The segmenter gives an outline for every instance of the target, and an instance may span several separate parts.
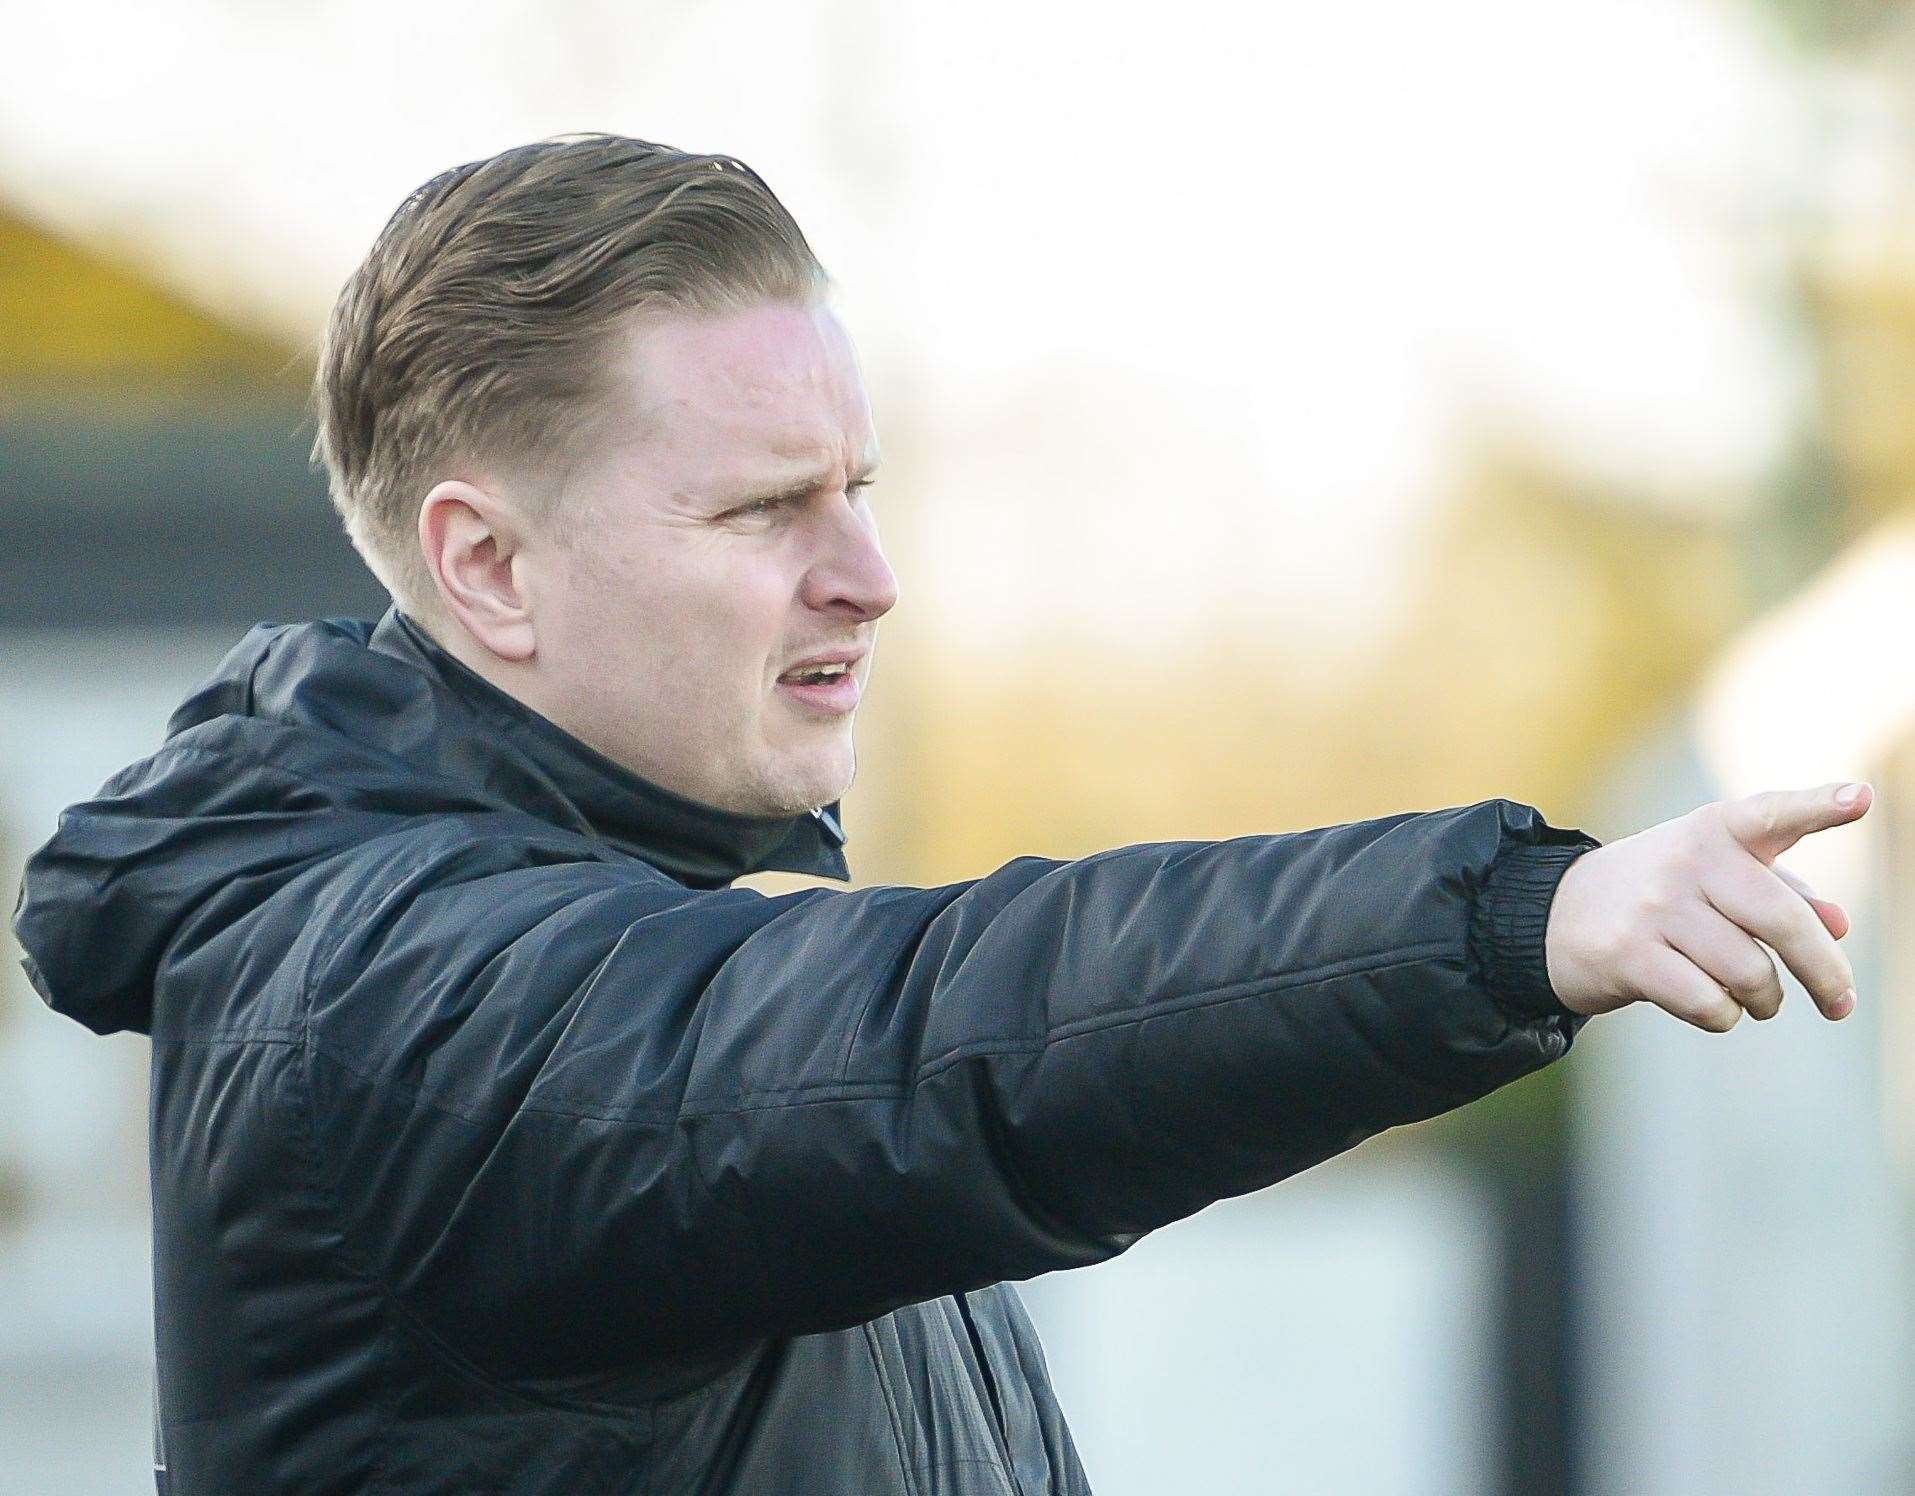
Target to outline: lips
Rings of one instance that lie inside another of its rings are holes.
[[[867,658],[868,647],[844,646],[834,650],[820,651],[802,658],[787,668],[775,681],[776,693],[819,721],[847,717],[858,705],[862,695],[862,685],[858,673],[859,662]],[[822,679],[803,679],[820,671],[829,671]]]
[[[826,716],[840,716],[851,712],[858,704],[861,694],[861,686],[854,671],[848,669],[817,684],[805,684],[782,677],[777,684],[776,691],[808,710]]]
[[[848,665],[833,662],[820,665],[796,667],[779,678],[781,683],[790,684],[816,685],[840,678],[848,674],[850,669]]]
[[[809,656],[787,668],[778,678],[779,685],[798,684],[800,677],[825,671],[839,678],[848,677],[855,669],[857,662],[863,658],[864,651],[856,649],[845,649]]]

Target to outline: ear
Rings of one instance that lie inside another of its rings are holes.
[[[463,480],[445,480],[433,488],[424,501],[419,516],[419,540],[443,607],[481,645],[503,661],[520,662],[533,657],[536,643],[530,604],[522,586],[522,568],[518,564],[524,529],[512,509],[494,494]]]

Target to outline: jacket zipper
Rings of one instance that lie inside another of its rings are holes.
[[[1008,1428],[997,1382],[990,1366],[980,1334],[974,1321],[966,1294],[959,1293],[953,1296],[966,1329],[987,1394],[1005,1475],[1014,1490],[1022,1492],[1009,1446]]]

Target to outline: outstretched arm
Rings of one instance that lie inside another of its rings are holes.
[[[1110,1257],[1154,1227],[1298,1172],[1385,1128],[1458,1106],[1563,1054],[1579,1022],[1548,990],[1542,937],[1556,879],[1592,842],[1506,800],[1283,835],[1130,846],[1071,862],[1023,858],[971,883],[766,897],[744,890],[692,893],[630,864],[549,864],[501,839],[409,873],[317,972],[311,1041],[314,1114],[354,1239],[408,1311],[457,1340],[480,1363],[555,1375],[858,1322],[906,1302]]]

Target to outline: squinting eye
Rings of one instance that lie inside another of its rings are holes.
[[[763,499],[740,507],[730,512],[730,517],[762,517],[776,510],[787,507],[799,501],[799,496],[787,495]],[[847,495],[862,495],[864,491],[874,486],[876,480],[871,477],[852,481],[846,488]]]
[[[734,516],[755,516],[767,514],[791,501],[784,498],[770,498],[757,501],[733,511]]]

